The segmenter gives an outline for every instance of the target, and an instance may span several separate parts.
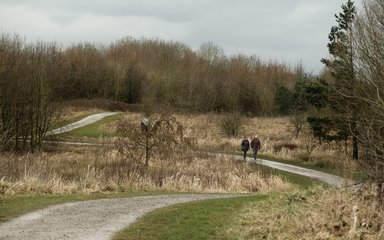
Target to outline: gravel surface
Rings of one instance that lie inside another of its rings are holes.
[[[356,183],[352,180],[344,178],[334,175],[314,170],[296,166],[267,160],[263,159],[254,159],[250,157],[246,157],[246,162],[253,163],[265,166],[284,171],[300,175],[319,180],[320,181],[326,183],[331,186],[339,188],[344,187],[348,187],[355,186]],[[243,156],[224,154],[210,153],[210,155],[217,156],[224,158],[231,159],[239,161],[244,161]]]
[[[314,170],[304,168],[276,162],[260,159],[255,160],[251,159],[248,161],[258,164],[266,166],[296,174],[313,178],[326,183],[332,186],[340,188],[341,187],[347,187],[353,185],[354,185],[354,181],[337,176],[326,173],[321,172]]]
[[[95,114],[87,117],[81,120],[76,122],[59,128],[49,131],[48,131],[46,135],[52,135],[64,133],[72,130],[78,128],[82,127],[89,124],[93,123],[102,119],[108,116],[114,115],[118,113],[116,112],[102,112],[104,113]]]
[[[296,166],[276,162],[262,159],[255,159],[247,157],[246,160],[248,162],[255,163],[261,165],[267,166],[276,169],[281,170],[292,173],[308,177],[327,183],[331,186],[340,188],[341,187],[347,187],[352,186],[356,183],[353,180],[347,179],[334,175],[314,170]],[[244,161],[242,156],[238,156],[223,154],[218,154],[232,159]]]
[[[235,197],[240,195],[220,194],[182,194],[178,195],[163,195],[125,198],[107,199],[68,203],[51,207],[21,216],[3,224],[0,224],[0,239],[8,239],[12,240],[21,239],[35,240],[62,239],[91,240],[96,240],[109,239],[118,231],[127,226],[146,213],[155,209],[174,204],[207,199]]]

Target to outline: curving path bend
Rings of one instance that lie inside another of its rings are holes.
[[[70,203],[54,206],[27,214],[0,225],[0,239],[15,240],[23,239],[34,240],[64,239],[85,240],[104,240],[109,239],[117,232],[133,222],[138,218],[155,209],[170,205],[199,200],[234,197],[240,195],[222,194],[182,194],[178,195],[164,195],[95,200]]]
[[[276,169],[296,174],[312,178],[328,184],[328,185],[339,188],[342,187],[347,187],[355,185],[355,182],[352,180],[344,178],[334,175],[314,170],[296,166],[277,162],[267,160],[263,159],[255,159],[247,157],[246,161],[249,162],[270,167]],[[243,156],[239,156],[224,154],[217,154],[225,157],[237,160],[243,160]]]
[[[55,129],[47,132],[46,135],[52,135],[59,134],[63,133],[68,132],[77,128],[78,128],[91,124],[104,118],[108,116],[114,115],[118,113],[116,112],[102,112],[104,113],[100,113],[92,115],[91,115],[74,123]]]

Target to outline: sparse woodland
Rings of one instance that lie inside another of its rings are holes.
[[[321,60],[326,68],[317,76],[306,72],[301,64],[291,65],[244,55],[226,56],[221,48],[210,42],[204,43],[195,51],[182,43],[155,39],[137,39],[126,37],[106,46],[92,43],[79,43],[65,48],[55,43],[31,42],[17,35],[0,34],[0,195],[29,194],[60,194],[138,190],[159,190],[193,192],[233,192],[268,193],[276,191],[292,192],[295,187],[272,174],[259,171],[252,166],[202,154],[200,150],[232,153],[238,150],[239,139],[246,135],[258,134],[262,140],[261,155],[299,161],[311,166],[343,170],[348,177],[357,176],[363,187],[357,196],[347,191],[326,190],[327,196],[314,192],[288,196],[291,205],[305,205],[295,216],[290,215],[289,221],[280,214],[276,214],[284,224],[303,216],[314,218],[313,225],[301,223],[300,227],[311,229],[309,238],[317,234],[318,239],[379,239],[383,235],[384,132],[384,2],[380,0],[366,0],[362,9],[356,10],[353,2],[348,0],[342,7],[329,34],[329,57]],[[138,111],[122,118],[110,128],[118,131],[118,137],[102,141],[112,144],[92,152],[83,149],[71,150],[64,148],[45,150],[42,145],[46,133],[59,115],[58,109],[66,109],[79,98],[81,102],[91,101],[115,103],[99,109],[104,110],[121,110],[127,107]],[[167,112],[167,128],[143,135],[142,131],[129,129],[144,117],[156,118]],[[182,140],[188,141],[187,152],[171,145]],[[248,220],[261,211],[249,210],[238,218]],[[246,240],[255,229],[239,226]],[[360,218],[352,206],[364,208]],[[151,154],[157,145],[162,147],[161,154]],[[136,151],[148,150],[137,158]],[[317,209],[319,214],[309,213],[308,209]],[[323,210],[333,203],[333,210]],[[270,231],[274,231],[274,225],[269,224]],[[355,218],[345,217],[350,212]],[[292,236],[298,233],[292,230]]]

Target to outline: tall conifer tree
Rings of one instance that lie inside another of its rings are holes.
[[[338,14],[335,15],[337,25],[332,27],[328,37],[329,39],[328,47],[329,53],[333,56],[329,59],[322,59],[321,62],[325,64],[325,66],[331,70],[331,73],[334,78],[334,82],[331,86],[332,93],[330,104],[334,113],[344,120],[342,121],[336,121],[342,123],[348,123],[352,134],[353,156],[354,159],[358,159],[358,144],[356,126],[356,118],[357,110],[356,105],[351,96],[354,95],[356,80],[355,80],[353,48],[353,37],[352,28],[356,13],[356,9],[353,1],[347,0],[346,4],[341,4],[342,11]],[[345,126],[340,126],[340,129],[345,129]]]

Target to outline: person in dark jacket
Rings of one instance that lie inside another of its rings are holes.
[[[252,140],[251,143],[251,147],[253,151],[253,156],[256,161],[256,159],[258,151],[261,147],[261,143],[259,138],[256,134],[255,136]]]
[[[241,148],[244,154],[243,156],[244,160],[246,160],[246,156],[248,149],[249,151],[250,146],[249,141],[247,137],[244,137],[243,141],[241,143]]]

